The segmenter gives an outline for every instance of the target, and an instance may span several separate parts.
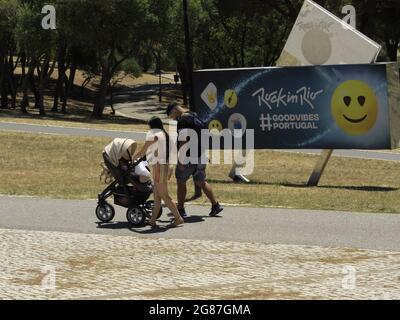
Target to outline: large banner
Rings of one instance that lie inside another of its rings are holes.
[[[203,70],[194,72],[196,112],[208,123],[210,129],[219,131],[226,128],[232,129],[254,129],[254,145],[255,149],[302,149],[306,148],[325,149],[389,149],[397,146],[399,137],[391,138],[390,125],[399,127],[398,118],[394,122],[390,120],[391,108],[398,113],[398,98],[389,100],[389,93],[388,72],[398,72],[397,63],[389,64],[366,64],[260,68]],[[396,94],[398,94],[398,73],[390,74],[393,83],[397,84]],[[389,101],[393,102],[390,108]]]

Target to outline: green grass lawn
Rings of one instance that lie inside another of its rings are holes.
[[[209,165],[207,172],[209,179],[220,202],[233,204],[261,206],[370,212],[400,212],[400,163],[395,162],[332,157],[318,187],[306,188],[306,183],[318,156],[271,151],[255,151],[255,171],[250,177],[254,183],[245,185],[232,183],[227,176],[231,165]],[[0,158],[0,194],[25,195],[72,199],[94,199],[105,186],[99,180],[101,152],[110,139],[104,138],[58,136],[41,134],[19,133],[0,131],[0,143],[1,147]],[[173,178],[170,185],[171,194],[175,197],[176,185]],[[198,203],[208,203],[204,196]],[[190,193],[193,188],[189,186]]]

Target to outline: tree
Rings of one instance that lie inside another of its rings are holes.
[[[202,0],[202,6],[207,14],[207,18],[203,19],[199,28],[197,44],[200,48],[195,48],[204,54],[198,58],[197,64],[207,68],[212,67],[238,67],[272,65],[278,57],[284,45],[285,40],[294,22],[290,15],[284,15],[280,12],[286,12],[284,6],[279,5],[274,1],[272,6],[269,1],[249,0],[242,0],[233,2],[225,0]],[[298,8],[299,1],[287,2],[288,12]]]
[[[14,33],[16,26],[16,19],[18,8],[18,2],[15,0],[0,0],[0,93],[1,97],[0,108],[8,108],[8,93],[11,94],[12,107],[15,107],[16,95],[16,85],[14,77],[14,72],[19,60],[15,60],[16,46],[14,37]]]
[[[399,23],[400,15],[400,2],[391,0],[389,1],[380,1],[377,5],[377,12],[379,12],[379,22],[376,32],[379,38],[383,41],[386,51],[387,58],[391,61],[397,61],[397,57],[399,48],[400,40],[400,27]]]
[[[23,1],[18,11],[16,33],[16,38],[18,45],[26,60],[28,67],[28,72],[24,74],[23,85],[24,96],[21,107],[25,109],[28,103],[27,88],[29,83],[35,96],[35,107],[39,109],[40,115],[45,115],[44,100],[44,91],[51,74],[53,73],[56,62],[54,56],[55,34],[41,27],[41,19],[42,21],[41,9],[46,1]]]
[[[115,114],[114,103],[113,98],[113,94],[115,86],[120,82],[127,76],[138,77],[141,75],[141,69],[139,65],[135,59],[134,58],[130,58],[121,63],[120,65],[111,79],[109,83],[108,91],[110,96],[110,106],[112,110],[112,114]]]
[[[183,5],[181,0],[175,0],[171,2],[171,9],[169,12],[169,20],[172,22],[167,26],[168,36],[164,38],[164,46],[170,59],[174,61],[175,65],[180,77],[182,86],[182,92],[184,100],[184,105],[188,104],[187,98],[190,84],[188,74],[188,67],[186,66],[185,51],[184,25],[183,14]],[[201,17],[204,17],[204,12],[202,8],[200,0],[190,0],[188,3],[188,10],[190,29],[192,40],[194,60],[199,52],[196,47],[197,33]]]
[[[52,0],[57,12],[57,30],[43,30],[41,26],[41,9],[48,2],[44,0],[0,0],[0,108],[16,107],[19,92],[23,93],[20,103],[22,112],[26,112],[31,91],[35,98],[35,106],[45,115],[44,94],[52,95],[53,100],[52,111],[59,111],[66,112],[68,100],[73,88],[75,73],[79,69],[89,76],[85,84],[93,78],[100,78],[92,113],[93,117],[101,117],[109,94],[112,105],[113,89],[127,73],[136,74],[155,66],[165,69],[176,69],[180,75],[185,104],[189,85],[185,55],[182,0],[76,0],[72,1]],[[281,51],[304,0],[286,0],[282,1],[266,0],[189,0],[188,4],[194,68],[248,67],[273,65]],[[356,8],[358,29],[381,44],[384,49],[381,55],[381,60],[396,60],[400,41],[400,2],[393,0],[315,0],[321,5],[340,17],[343,4],[353,4]],[[50,81],[51,76],[55,77],[55,90]]]
[[[81,0],[79,3],[79,10],[74,12],[74,18],[86,27],[80,29],[76,41],[79,47],[84,48],[88,48],[93,53],[92,58],[98,66],[100,77],[100,82],[93,110],[92,116],[96,118],[101,118],[106,102],[107,91],[110,82],[113,76],[124,61],[136,55],[137,51],[141,44],[146,38],[152,25],[147,21],[148,15],[148,2],[144,0],[99,0],[95,1]]]
[[[380,56],[383,60],[396,61],[400,42],[400,27],[399,23],[400,15],[400,2],[393,0],[353,0],[352,3],[356,8],[358,25],[359,30],[382,45],[384,49]]]

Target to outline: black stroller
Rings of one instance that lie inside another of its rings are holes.
[[[135,167],[146,158],[142,158],[132,163],[128,161],[121,161],[118,167],[112,164],[107,154],[104,151],[103,155],[104,163],[114,179],[98,196],[98,204],[96,208],[96,216],[101,222],[106,223],[111,222],[115,215],[115,210],[113,206],[106,201],[109,197],[114,196],[114,204],[124,207],[128,209],[126,215],[128,222],[134,226],[139,226],[144,224],[146,220],[151,218],[152,212],[154,205],[154,201],[148,200],[153,191],[153,186],[151,182],[141,183],[138,176],[135,173]],[[162,207],[158,216],[158,219],[162,213]]]

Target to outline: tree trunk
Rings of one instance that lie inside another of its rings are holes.
[[[9,86],[11,98],[11,108],[14,109],[16,108],[16,103],[17,89],[15,81],[13,76],[10,76],[9,79]]]
[[[46,114],[44,106],[44,98],[43,93],[39,93],[39,107],[38,105],[39,111],[39,115],[43,116],[47,115]]]
[[[37,89],[38,96],[37,100],[38,104],[36,107],[39,109],[39,113],[42,117],[43,116],[45,115],[44,100],[44,77],[43,72],[44,72],[43,70],[39,76],[39,81]]]
[[[24,114],[28,113],[27,108],[29,106],[28,89],[28,83],[27,76],[23,77],[25,78],[22,83],[22,87],[23,97],[20,104],[21,112]]]
[[[29,77],[30,71],[32,67],[30,63],[30,65],[27,75],[26,72],[26,64],[27,60],[25,56],[24,56],[22,60],[22,74],[21,83],[23,96],[22,100],[20,104],[22,114],[23,113],[27,113],[27,107],[29,107],[28,87]]]
[[[385,40],[387,55],[390,61],[397,61],[397,56],[399,44],[399,42],[395,40],[392,40],[386,39],[386,42]]]
[[[36,84],[35,85],[34,71],[31,71],[29,75],[29,81],[32,92],[33,92],[35,101],[34,108],[38,108],[39,106],[39,95]],[[34,66],[31,68],[33,69],[36,67]]]
[[[7,109],[8,107],[8,100],[7,93],[8,95],[7,85],[5,81],[3,80],[1,84],[1,108],[3,109]]]
[[[18,61],[20,61],[20,56],[19,58],[18,56],[14,65],[14,61],[15,51],[13,46],[11,46],[11,47],[8,54],[7,63],[6,61],[7,67],[7,79],[8,91],[11,97],[11,109],[15,109],[16,105],[17,85],[16,80],[14,74],[14,72],[18,64]]]
[[[181,85],[183,98],[183,104],[187,106],[188,104],[188,84],[186,72],[186,68],[184,63],[181,63],[177,62],[177,67],[178,73],[180,77],[181,81]]]
[[[51,112],[58,112],[58,108],[59,100],[61,93],[60,91],[62,90],[62,81],[59,74],[56,85],[55,91],[54,93],[53,106],[51,110]]]
[[[114,102],[113,85],[110,84],[108,89],[110,98],[109,100],[109,104],[112,110],[111,114],[114,115],[115,115]]]
[[[68,113],[67,112],[67,108],[68,96],[69,92],[68,94],[68,89],[66,88],[64,88],[63,92],[62,105],[61,112],[64,114]]]
[[[22,53],[21,56],[21,62],[22,76],[21,76],[19,81],[17,85],[17,87],[23,86],[22,85],[23,81],[25,77],[26,71],[26,65],[27,59],[25,53]]]
[[[240,54],[241,66],[242,68],[245,67],[245,52],[246,40],[247,32],[248,18],[246,17],[241,36],[240,47]]]
[[[6,75],[5,56],[6,56],[5,51],[4,41],[0,41],[0,92],[1,98],[0,107],[3,108],[7,108],[8,106],[7,92],[6,83]]]
[[[71,65],[70,74],[70,76],[68,80],[68,91],[71,92],[73,91],[75,75],[76,75],[77,65],[74,61],[73,61]]]
[[[63,101],[63,89],[65,78],[65,58],[66,50],[64,45],[59,48],[57,60],[58,68],[58,77],[56,85],[56,89],[55,89],[53,106],[51,110],[53,112],[58,112],[59,99],[61,96],[61,101]]]
[[[65,82],[65,87],[62,102],[62,113],[66,113],[67,111],[67,104],[70,93],[73,89],[74,85],[75,74],[76,76],[77,65],[75,61],[72,61],[70,69],[70,75],[68,79],[67,78],[67,77],[64,78]]]
[[[102,117],[106,102],[107,91],[109,80],[110,82],[109,72],[107,67],[103,67],[102,70],[102,75],[99,89],[97,95],[96,101],[93,108],[92,117],[96,118],[100,118]]]

